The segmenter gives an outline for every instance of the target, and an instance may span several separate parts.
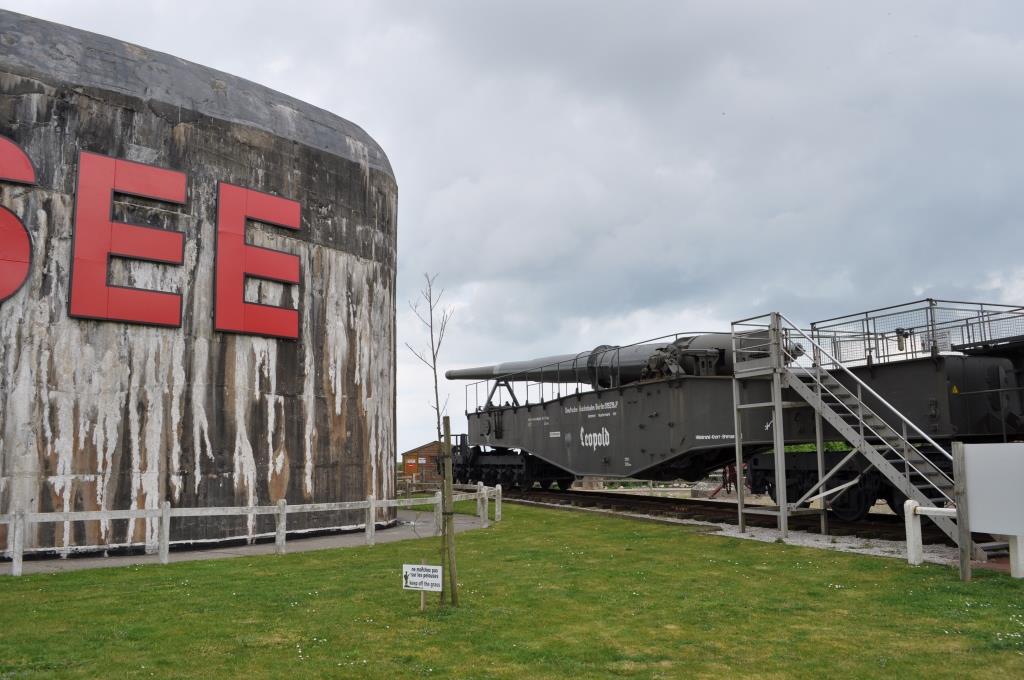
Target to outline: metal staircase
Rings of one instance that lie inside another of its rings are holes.
[[[746,380],[769,379],[773,380],[772,403],[778,415],[783,407],[794,405],[792,397],[783,402],[783,390],[789,390],[814,409],[819,453],[819,479],[801,498],[789,503],[782,492],[777,499],[780,529],[786,532],[786,516],[797,512],[807,501],[837,495],[859,480],[829,487],[829,481],[858,453],[907,498],[915,500],[923,507],[953,506],[952,455],[885,400],[806,333],[780,313],[733,323],[734,363],[734,397],[740,394],[739,383]],[[821,461],[821,420],[832,426],[853,448],[838,464],[826,472]],[[778,431],[775,439],[777,475],[781,466],[783,477],[775,487],[785,489],[785,469],[782,432]],[[931,518],[950,539],[958,541],[956,522],[949,517]],[[736,421],[739,434],[739,411],[749,405],[740,404],[736,398]],[[741,436],[737,436],[737,457],[741,454]],[[776,429],[781,430],[782,418],[775,417]]]
[[[900,415],[899,431],[885,420],[860,397],[827,372],[819,369],[809,375],[798,369],[783,368],[783,384],[792,389],[810,405],[907,498],[915,500],[923,507],[942,507],[953,502],[953,481],[940,466],[938,459],[945,458],[952,465],[952,455],[933,442],[926,446],[916,444],[903,434],[907,429],[908,421]],[[944,517],[932,517],[936,524],[953,540],[957,541],[957,531],[954,521]],[[858,379],[857,386],[862,390],[866,387]],[[812,490],[820,490],[822,482]]]

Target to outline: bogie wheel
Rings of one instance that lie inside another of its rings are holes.
[[[564,491],[568,491],[572,486],[574,479],[570,478],[563,478],[556,481],[560,490]]]
[[[840,493],[838,497],[831,503],[831,510],[836,517],[842,521],[855,522],[861,520],[866,517],[875,500],[869,497],[861,485],[857,484]]]
[[[904,504],[907,499],[903,493],[893,488],[891,488],[885,498],[886,503],[896,516],[900,517],[904,517]]]
[[[543,490],[549,490],[552,485],[552,480],[546,479],[539,482],[540,488]]]

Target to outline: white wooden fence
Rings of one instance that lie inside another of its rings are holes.
[[[288,514],[365,509],[364,531],[367,545],[375,545],[376,510],[386,508],[403,508],[427,505],[433,505],[435,535],[440,535],[442,524],[441,492],[437,491],[434,496],[381,500],[377,500],[371,495],[364,501],[302,504],[288,505],[284,499],[272,506],[198,507],[172,508],[166,500],[160,508],[61,512],[25,512],[19,509],[12,513],[0,516],[0,524],[8,524],[8,548],[3,554],[12,560],[12,576],[21,576],[26,529],[29,524],[105,520],[158,519],[158,550],[160,564],[168,563],[170,540],[170,519],[176,517],[244,516],[274,515],[276,519],[275,546],[277,554],[285,554],[287,533],[287,518]],[[502,486],[485,487],[481,481],[474,490],[453,494],[454,501],[476,500],[477,506],[476,513],[483,528],[489,527],[489,499],[493,497],[495,504],[495,521],[501,521]]]

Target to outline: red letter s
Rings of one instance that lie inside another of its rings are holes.
[[[31,260],[31,238],[21,219],[5,207],[0,206],[0,303],[18,291],[27,279]],[[36,181],[35,171],[26,153],[13,141],[0,135],[0,180],[31,185]]]

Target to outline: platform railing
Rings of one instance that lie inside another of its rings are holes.
[[[157,529],[158,536],[156,550],[161,564],[168,563],[170,545],[193,545],[194,541],[170,541],[170,520],[174,518],[191,517],[256,516],[273,515],[276,521],[275,532],[229,537],[220,540],[254,539],[275,536],[275,553],[284,554],[286,550],[288,514],[364,510],[365,516],[364,523],[350,527],[357,530],[362,525],[367,545],[374,545],[378,509],[433,506],[435,536],[440,534],[442,517],[442,497],[440,490],[432,496],[395,499],[376,499],[371,495],[361,501],[297,504],[288,504],[283,498],[274,505],[262,506],[202,507],[171,507],[169,501],[164,501],[160,508],[55,512],[28,512],[21,509],[0,516],[0,524],[8,524],[8,546],[2,555],[12,561],[12,576],[21,576],[23,569],[23,559],[26,554],[39,553],[61,553],[61,548],[25,548],[25,539],[29,526],[35,524],[124,520],[158,520]],[[481,481],[473,491],[453,494],[453,501],[475,500],[477,504],[476,514],[483,528],[489,526],[489,501],[493,498],[495,505],[495,521],[501,521],[502,486],[486,487]],[[148,553],[155,552],[147,542],[129,542],[124,544],[91,546],[96,551],[114,548],[145,548]]]
[[[813,322],[810,326],[810,334],[819,343],[830,348],[833,355],[848,366],[919,358],[949,352],[957,352],[977,345],[1024,338],[1024,307],[1000,304],[926,299],[909,303]]]
[[[811,344],[813,351],[809,357],[805,352],[799,357],[801,361],[794,357],[791,366],[802,364],[809,359],[812,365],[816,363],[820,366],[824,363],[832,365],[852,381],[856,388],[856,393],[846,388],[850,395],[862,400],[865,395],[869,395],[889,414],[889,418],[883,417],[873,409],[865,412],[876,417],[898,433],[900,430],[892,426],[889,421],[893,419],[928,444],[947,459],[952,460],[952,455],[885,399],[831,354],[802,329],[780,313],[780,318],[785,325],[784,331],[790,341],[783,346],[791,347],[798,344],[801,338]],[[801,369],[808,370],[808,366],[800,365]]]

